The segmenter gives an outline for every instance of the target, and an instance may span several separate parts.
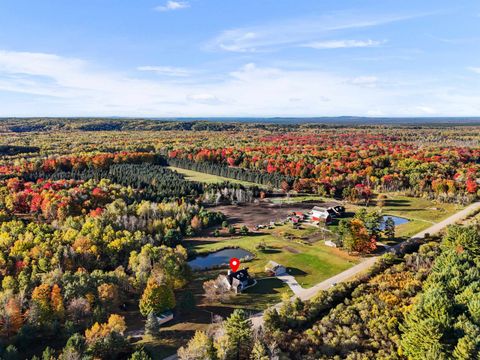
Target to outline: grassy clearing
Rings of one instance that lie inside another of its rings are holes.
[[[274,277],[269,278],[257,278],[257,284],[250,288],[246,289],[243,293],[235,295],[229,300],[221,304],[215,304],[218,306],[222,306],[232,308],[240,308],[252,312],[256,312],[261,311],[280,302],[284,293],[287,293],[290,297],[294,295],[290,288],[280,280]]]
[[[410,219],[433,223],[437,223],[464,208],[464,206],[448,203],[442,203],[422,198],[416,198],[394,195],[388,198],[382,210],[385,213]]]
[[[180,346],[184,345],[182,340],[178,338],[174,338],[166,339],[161,337],[155,338],[148,336],[144,336],[141,340],[135,343],[135,347],[138,349],[145,349],[152,358],[152,360],[162,360],[167,357],[175,354]]]
[[[359,259],[346,254],[337,249],[326,246],[320,241],[308,244],[308,238],[318,235],[318,229],[304,226],[303,229],[293,229],[291,225],[282,225],[268,232],[234,238],[222,239],[212,242],[208,241],[194,240],[188,242],[189,247],[199,252],[212,252],[230,246],[238,246],[255,254],[256,258],[245,264],[256,277],[265,277],[264,268],[270,259],[289,268],[291,272],[302,286],[307,288],[353,266]],[[261,251],[256,248],[261,241],[267,245],[266,251]],[[292,234],[294,238],[289,240],[284,234]]]
[[[396,229],[397,238],[403,238],[412,236],[421,231],[422,231],[461,210],[464,206],[448,203],[442,203],[422,198],[415,198],[398,195],[387,194],[387,199],[384,206],[380,208],[373,203],[373,207],[381,211],[386,215],[391,215],[409,219],[410,222],[400,225]]]
[[[234,183],[238,183],[247,186],[254,186],[259,184],[257,184],[245,181],[242,181],[224,177],[194,171],[175,167],[169,166],[168,168],[179,173],[184,175],[187,180],[200,182],[209,184],[214,183],[219,183],[227,181]]]
[[[321,196],[315,195],[303,195],[299,196],[295,196],[276,198],[269,198],[269,202],[276,204],[289,204],[308,201],[323,201],[325,198]]]

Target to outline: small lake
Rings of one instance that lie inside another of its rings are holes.
[[[231,258],[245,259],[246,258],[253,258],[254,255],[250,252],[240,248],[236,248],[232,249],[225,249],[221,250],[205,255],[199,255],[194,259],[188,262],[188,263],[193,270],[201,270],[219,266],[222,265],[228,265]]]
[[[409,220],[405,218],[395,216],[385,215],[382,217],[382,221],[381,228],[383,231],[385,228],[385,222],[387,219],[388,218],[392,218],[394,222],[395,226],[401,225],[409,222]]]

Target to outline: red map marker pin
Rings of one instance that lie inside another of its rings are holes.
[[[236,272],[238,269],[240,265],[240,261],[236,258],[231,258],[229,263],[231,268],[233,272]]]

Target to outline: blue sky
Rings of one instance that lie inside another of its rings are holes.
[[[236,0],[192,0],[188,1],[114,0],[3,0],[0,5],[0,116],[154,116],[323,116],[346,115],[372,116],[480,116],[480,3],[476,1],[416,0]]]

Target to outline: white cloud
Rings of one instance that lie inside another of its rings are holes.
[[[356,48],[371,47],[378,46],[384,43],[384,41],[377,41],[368,39],[370,40],[336,40],[320,41],[312,42],[301,45],[302,47],[306,47],[316,49],[327,49],[350,48]]]
[[[222,102],[215,95],[208,93],[199,93],[197,94],[191,94],[187,96],[187,99],[195,102],[207,104],[218,104]]]
[[[431,115],[437,114],[437,111],[433,108],[429,106],[417,106],[416,108],[422,113],[424,114]]]
[[[159,75],[178,77],[186,77],[190,75],[191,73],[192,72],[187,69],[178,67],[164,66],[141,66],[136,68],[138,69],[136,70],[148,72],[152,72]]]
[[[155,77],[148,79],[97,68],[91,63],[78,59],[49,54],[6,51],[0,51],[0,116],[154,116],[311,116],[366,115],[381,114],[388,116],[439,115],[473,115],[480,113],[480,91],[461,83],[444,87],[428,78],[402,76],[401,81],[393,82],[397,79],[382,80],[381,87],[369,85],[379,81],[374,74],[347,77],[317,69],[288,70],[277,67],[265,67],[249,63],[236,70],[207,81],[193,71],[188,83],[171,82]]]
[[[357,85],[361,86],[374,87],[377,85],[379,80],[378,79],[376,76],[360,76],[352,79],[351,83]]]
[[[473,72],[479,74],[480,74],[480,67],[469,67],[468,69]]]
[[[235,52],[253,52],[270,51],[281,48],[296,46],[318,42],[322,45],[322,41],[317,40],[327,36],[331,37],[332,32],[346,31],[386,24],[428,15],[424,14],[397,16],[386,15],[380,16],[353,15],[349,13],[334,13],[316,17],[292,19],[255,26],[225,30],[207,43],[205,48],[209,50],[219,50]],[[346,47],[374,46],[382,43],[371,40],[364,41],[346,40],[340,40],[336,43],[325,41],[326,45],[331,47]]]
[[[189,3],[184,1],[166,1],[168,2],[164,5],[158,6],[154,8],[156,9],[154,10],[163,12],[168,11],[178,10],[187,8],[191,7]]]
[[[378,109],[371,109],[373,110],[368,110],[366,114],[368,116],[376,117],[380,117],[385,115],[382,110]]]

